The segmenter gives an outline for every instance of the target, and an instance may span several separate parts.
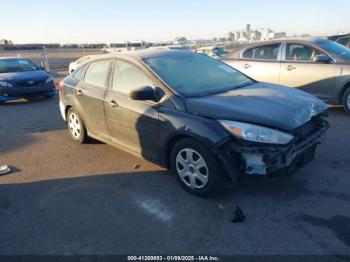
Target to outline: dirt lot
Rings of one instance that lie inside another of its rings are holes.
[[[320,146],[314,161],[291,176],[270,180],[257,176],[244,178],[237,189],[228,188],[223,194],[211,199],[203,199],[190,195],[182,190],[171,173],[157,166],[112,147],[101,143],[78,145],[71,141],[59,114],[57,97],[49,100],[13,103],[0,106],[1,117],[0,128],[0,163],[11,165],[16,172],[0,178],[0,254],[195,254],[301,254],[336,255],[350,255],[350,169],[349,138],[350,120],[339,107],[331,109],[329,119],[331,126],[326,142]],[[236,205],[241,207],[247,218],[245,223],[232,223],[231,219]]]

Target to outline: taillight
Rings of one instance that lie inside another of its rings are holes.
[[[63,81],[60,81],[58,85],[56,86],[56,90],[58,90],[59,91],[64,89],[64,85]]]

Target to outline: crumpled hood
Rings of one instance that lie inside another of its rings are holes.
[[[6,73],[0,73],[0,80],[3,81],[13,82],[20,81],[38,80],[42,81],[47,79],[50,75],[44,71],[42,70],[37,70],[33,71],[16,72]]]
[[[221,120],[231,120],[238,121],[260,125],[282,129],[290,131],[309,121],[314,116],[327,109],[327,105],[316,97],[308,93],[295,89],[267,83],[256,83],[247,87],[241,88],[223,93],[197,98],[190,98],[186,100],[186,107],[188,112],[194,114],[216,119]]]

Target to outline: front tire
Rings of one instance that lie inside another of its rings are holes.
[[[174,147],[171,154],[171,166],[173,171],[176,175],[178,181],[185,190],[193,194],[200,196],[212,196],[219,192],[222,188],[224,180],[224,172],[221,167],[219,160],[207,147],[195,140],[187,137],[186,139],[180,140]]]
[[[344,94],[343,99],[343,105],[346,113],[349,114],[350,114],[350,87],[348,87]]]
[[[86,142],[87,142],[88,137],[87,135],[86,128],[82,119],[78,113],[72,108],[70,108],[67,114],[67,125],[69,133],[73,141],[82,144]]]

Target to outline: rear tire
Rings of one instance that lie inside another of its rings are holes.
[[[78,113],[72,108],[70,108],[67,114],[67,125],[69,133],[73,141],[82,144],[87,142],[88,138],[86,128],[82,119]]]
[[[189,138],[185,138],[176,143],[171,153],[171,167],[176,176],[179,183],[184,189],[192,194],[199,196],[206,197],[215,195],[222,189],[225,179],[225,175],[218,158],[205,146],[196,140]]]
[[[350,87],[348,87],[344,94],[343,99],[343,105],[346,113],[349,114],[350,114]]]

